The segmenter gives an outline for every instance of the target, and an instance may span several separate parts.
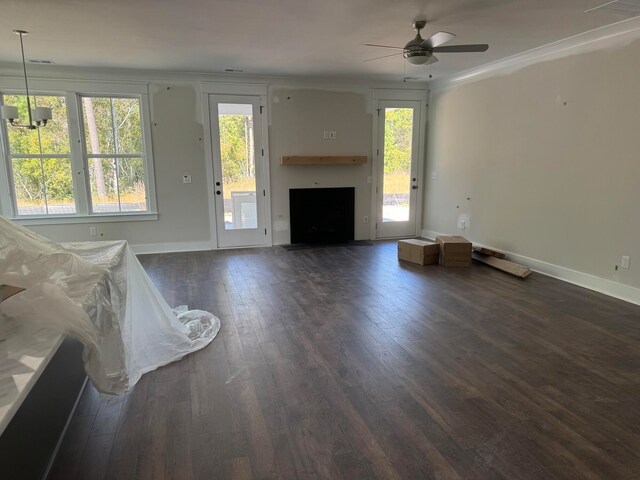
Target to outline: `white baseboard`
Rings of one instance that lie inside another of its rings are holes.
[[[640,306],[640,289],[589,274],[521,255],[505,251],[508,259],[525,266],[536,272],[558,279],[629,302]],[[421,234],[425,238],[433,240],[438,236],[444,234],[428,230],[422,230]],[[474,244],[491,248],[491,247],[474,242]]]
[[[129,245],[135,254],[147,254],[164,253],[187,252],[212,250],[213,248],[210,241],[198,241],[194,242],[180,242],[148,244],[135,244]]]

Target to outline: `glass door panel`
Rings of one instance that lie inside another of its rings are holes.
[[[385,108],[384,123],[384,151],[382,222],[407,222],[410,218],[411,170],[412,156],[413,118],[413,108],[395,108]]]
[[[250,229],[257,229],[257,219],[254,134],[252,104],[219,103],[218,108],[218,122],[220,130],[220,144],[222,179],[222,187],[224,202],[224,226],[225,230]]]

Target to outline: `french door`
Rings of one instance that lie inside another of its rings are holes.
[[[397,101],[379,100],[378,106],[377,185],[376,192],[377,222],[376,238],[410,237],[416,235],[418,206],[421,196],[417,194],[422,185],[418,175],[418,166],[420,147],[420,124],[421,102],[417,100],[401,100]]]
[[[267,171],[262,143],[262,117],[260,105],[260,96],[248,95],[209,95],[210,118],[213,162],[214,197],[217,241],[218,247],[237,247],[266,245],[267,241],[265,221],[265,175]]]

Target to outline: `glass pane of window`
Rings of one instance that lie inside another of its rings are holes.
[[[144,169],[143,158],[122,158],[118,160],[118,176],[119,180],[118,184],[120,193],[121,211],[125,212],[134,211],[147,211]]]
[[[90,183],[92,200],[92,211],[96,213],[119,212],[138,212],[147,210],[144,165],[142,158],[128,158],[124,159],[104,158],[89,158]]]
[[[44,185],[41,161],[40,159],[20,159],[12,159],[12,170],[18,215],[44,215],[47,213],[46,206]]]
[[[255,157],[252,104],[232,104],[218,103],[219,117],[221,164],[222,168],[222,188],[224,200],[224,221],[226,230],[241,229],[257,229],[257,213],[255,167]]]
[[[69,154],[70,150],[66,102],[63,96],[30,96],[31,108],[40,107],[47,107],[52,108],[53,119],[49,120],[46,126],[35,130],[8,127],[9,145],[11,155]],[[20,124],[28,124],[28,113],[26,95],[5,95],[3,104],[18,107],[20,114]]]
[[[114,119],[116,134],[117,154],[141,154],[143,150],[142,145],[142,137],[140,111],[140,104],[138,99],[122,98],[112,98],[113,105]]]
[[[44,178],[47,209],[47,214],[75,214],[76,210],[74,196],[71,162],[69,158],[44,158],[42,162]]]
[[[69,158],[36,158],[24,159],[12,159],[12,170],[18,215],[47,215],[72,214],[76,213],[73,186],[71,163]]]
[[[116,162],[114,158],[90,158],[88,161],[89,166],[92,208],[93,213],[120,212],[118,193],[118,181],[116,169]]]
[[[140,110],[140,100],[133,98],[109,98],[83,97],[82,101],[86,148],[86,153],[95,155],[108,154],[132,154],[139,155],[143,152],[142,141],[142,134]]]
[[[115,154],[115,144],[112,112],[111,105],[111,99],[105,98],[83,97],[82,99],[86,152],[89,154]]]
[[[383,187],[383,222],[395,222],[408,221],[410,217],[411,163],[413,123],[413,108],[385,108],[384,138],[384,164]]]
[[[67,119],[67,111],[65,97],[51,96],[36,96],[34,105],[38,107],[47,107],[52,109],[52,119],[48,121],[46,126],[37,130],[40,137],[40,143],[42,154],[69,154],[70,150],[69,133]]]

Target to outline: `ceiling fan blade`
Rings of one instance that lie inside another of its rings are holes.
[[[451,46],[437,47],[433,48],[433,53],[455,53],[478,52],[483,52],[488,51],[489,45],[485,44],[471,44],[467,45],[457,45]]]
[[[451,33],[441,31],[435,34],[423,41],[420,45],[420,47],[425,48],[434,48],[444,44],[449,41],[455,37],[455,35]]]
[[[384,48],[388,48],[404,50],[404,48],[402,47],[391,46],[375,44],[365,44],[366,46],[379,47]]]
[[[382,59],[391,57],[399,55],[402,55],[403,52],[398,52],[400,53],[396,53],[388,55],[372,58],[364,60],[364,62],[367,62]]]
[[[439,61],[439,59],[433,55],[431,55],[428,60],[425,64],[426,65],[430,65],[435,63]]]

